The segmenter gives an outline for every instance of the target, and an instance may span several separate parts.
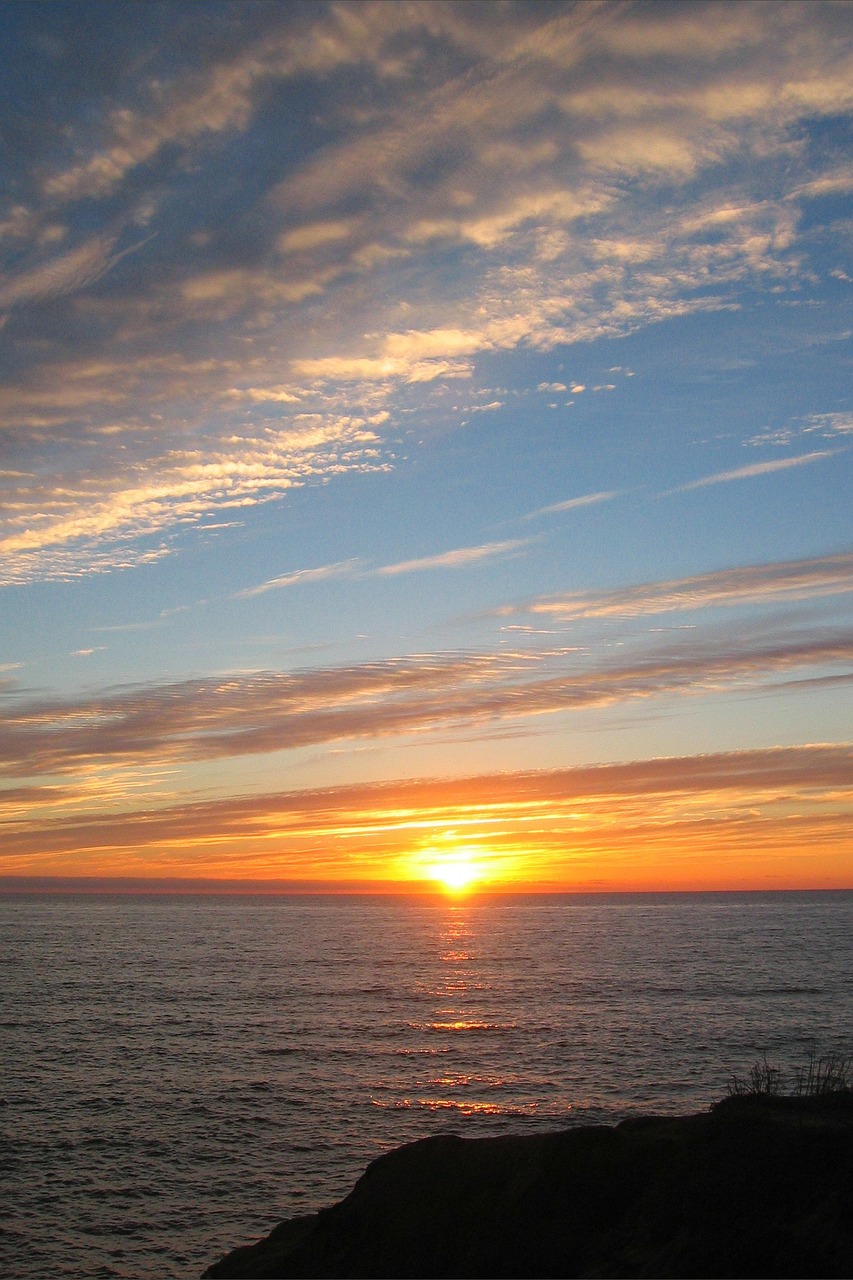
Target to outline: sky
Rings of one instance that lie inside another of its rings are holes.
[[[132,885],[208,881],[296,888],[405,888],[456,877],[494,888],[595,890],[853,887],[853,579],[851,341],[853,142],[853,7],[847,3],[419,3],[69,3],[2,3],[0,150],[0,876],[7,887],[49,876]]]

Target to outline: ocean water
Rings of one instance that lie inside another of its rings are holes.
[[[849,1053],[853,1047],[853,893],[819,893],[478,898],[49,896],[0,898],[3,1209],[0,1273],[24,1277],[194,1277],[229,1248],[265,1234],[282,1218],[340,1199],[372,1157],[404,1141],[446,1130],[472,1135],[541,1130],[644,1113],[678,1113],[706,1107],[764,1053],[791,1076],[810,1050]]]

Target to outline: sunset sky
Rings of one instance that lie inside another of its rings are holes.
[[[429,882],[449,862],[494,887],[579,889],[853,887],[853,407],[852,390],[853,6],[843,3],[124,3],[81,3],[2,3],[0,383],[0,874],[8,877],[191,878],[323,887]]]

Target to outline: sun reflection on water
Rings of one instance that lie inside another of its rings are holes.
[[[502,1131],[505,1123],[565,1116],[572,1107],[565,1099],[550,1092],[550,1082],[535,1070],[532,1082],[524,1066],[507,1058],[506,1047],[521,1026],[516,1009],[510,1017],[494,974],[492,908],[481,900],[469,897],[429,905],[436,931],[430,966],[414,979],[413,987],[419,1006],[416,1015],[405,1022],[413,1042],[395,1052],[409,1059],[410,1073],[395,1086],[381,1084],[371,1100],[374,1106],[414,1113],[436,1117],[434,1123],[474,1123],[478,1118],[495,1122],[489,1132]]]
[[[419,1096],[402,1099],[401,1105],[433,1111],[453,1111],[463,1115],[485,1114],[496,1115],[507,1113],[507,1103],[496,1096],[509,1088],[509,1083],[500,1071],[484,1072],[467,1069],[467,1037],[504,1032],[507,1026],[488,1016],[486,1005],[490,987],[477,967],[475,930],[472,921],[473,906],[467,902],[456,901],[448,906],[440,941],[440,956],[443,972],[431,989],[436,1001],[433,1017],[423,1025],[423,1030],[447,1039],[451,1054],[460,1058],[459,1066],[428,1074],[419,1081]]]

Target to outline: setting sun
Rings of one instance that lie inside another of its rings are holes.
[[[440,884],[446,892],[457,894],[470,890],[482,877],[482,869],[473,856],[467,850],[460,850],[436,860],[428,869],[430,878]]]

